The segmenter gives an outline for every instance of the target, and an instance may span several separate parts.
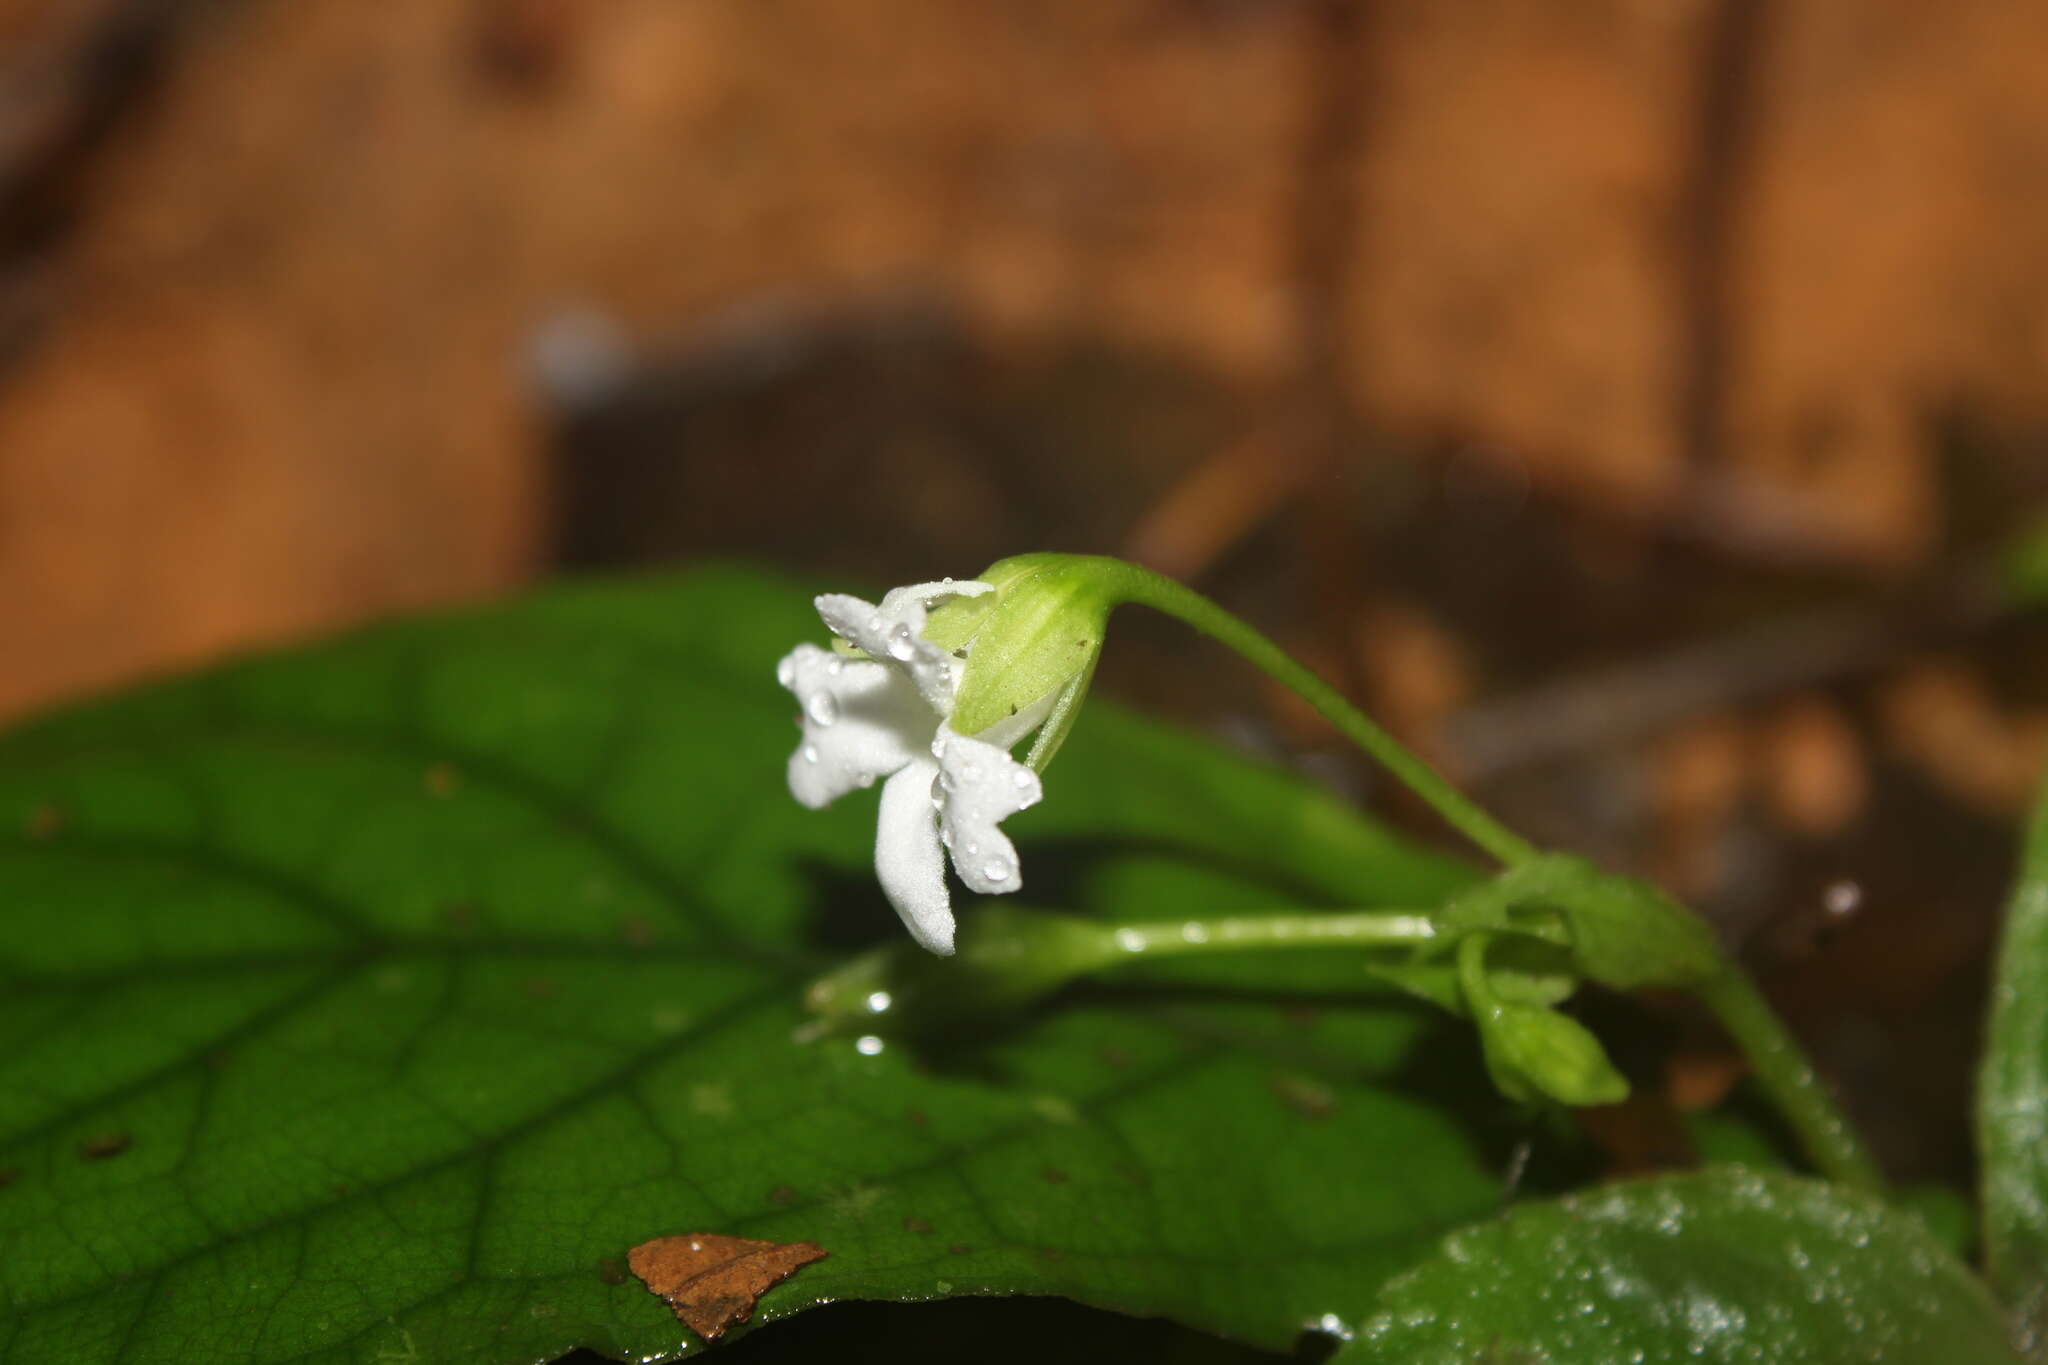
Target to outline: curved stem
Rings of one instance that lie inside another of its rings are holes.
[[[1750,1060],[1758,1082],[1792,1129],[1813,1166],[1832,1180],[1883,1194],[1885,1179],[1853,1127],[1837,1107],[1803,1049],[1746,974],[1730,963],[1715,977],[1696,989],[1698,994]]]
[[[1121,561],[1103,558],[1098,565],[1117,600],[1146,606],[1171,616],[1231,648],[1280,683],[1298,693],[1339,730],[1431,806],[1449,824],[1503,864],[1511,866],[1535,858],[1537,850],[1464,795],[1314,673],[1296,661],[1270,639],[1211,600],[1173,580]]]

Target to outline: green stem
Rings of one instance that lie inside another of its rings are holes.
[[[1110,934],[1119,953],[1165,955],[1249,949],[1281,949],[1324,946],[1374,947],[1423,944],[1437,937],[1432,918],[1426,911],[1389,911],[1293,913],[1134,923],[1116,927]]]
[[[1747,1056],[1761,1087],[1790,1126],[1814,1167],[1832,1180],[1882,1194],[1886,1185],[1882,1173],[1845,1116],[1841,1113],[1800,1045],[1745,973],[1728,963],[1718,975],[1696,989],[1699,996]]]
[[[1292,658],[1274,642],[1209,599],[1171,579],[1118,560],[1102,559],[1096,564],[1116,600],[1134,603],[1165,613],[1222,643],[1304,698],[1335,727],[1430,805],[1444,820],[1501,863],[1511,866],[1534,859],[1538,851],[1461,793],[1423,761],[1345,699],[1337,690]]]

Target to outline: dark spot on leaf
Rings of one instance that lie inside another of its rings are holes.
[[[1327,1118],[1338,1107],[1338,1093],[1329,1086],[1310,1077],[1288,1073],[1279,1073],[1270,1078],[1269,1084],[1276,1096],[1289,1108],[1309,1119],[1316,1120]]]
[[[601,1258],[597,1263],[597,1274],[601,1281],[609,1286],[623,1284],[629,1276],[625,1263],[616,1258]]]
[[[60,808],[52,804],[42,804],[31,812],[24,823],[24,832],[28,838],[39,841],[51,839],[61,833],[65,824],[65,816]]]
[[[556,982],[547,977],[531,977],[521,981],[521,992],[530,999],[541,1000],[550,998],[556,994],[559,988]]]
[[[467,932],[475,930],[479,924],[481,916],[480,910],[473,902],[457,901],[444,906],[442,912],[443,919],[451,928],[460,932]]]
[[[771,1190],[766,1197],[772,1203],[785,1206],[793,1204],[798,1200],[797,1192],[791,1187],[787,1185],[779,1185]]]
[[[428,794],[437,797],[446,797],[455,791],[460,781],[460,774],[453,764],[444,760],[431,764],[424,774],[423,787]]]
[[[343,1182],[337,1182],[332,1188],[333,1195],[337,1198],[347,1198],[352,1192],[352,1186]]]
[[[225,1068],[231,1059],[231,1055],[227,1048],[215,1048],[207,1051],[202,1059],[205,1066],[214,1070],[219,1070]]]
[[[960,1243],[955,1243],[948,1246],[947,1250],[949,1255],[957,1256],[969,1254],[972,1250],[971,1245]]]
[[[629,916],[622,921],[620,927],[621,937],[628,946],[636,948],[649,948],[656,942],[656,930],[652,921],[643,916]]]
[[[0,1168],[0,1188],[6,1187],[19,1178],[21,1173],[19,1168]]]
[[[912,1126],[921,1129],[927,1127],[929,1123],[928,1115],[922,1110],[914,1108],[907,1112],[906,1117]]]
[[[929,1222],[919,1217],[911,1216],[903,1219],[903,1226],[906,1231],[920,1235],[929,1234],[933,1229]]]
[[[1307,1029],[1316,1027],[1320,1023],[1321,1012],[1314,1007],[1303,1005],[1293,1005],[1282,1009],[1282,1018],[1288,1023],[1296,1027]]]
[[[1040,1173],[1043,1180],[1050,1184],[1066,1184],[1071,1177],[1065,1171],[1052,1167],[1046,1167]]]
[[[1105,1045],[1099,1049],[1099,1057],[1105,1065],[1115,1069],[1125,1069],[1133,1062],[1130,1053],[1122,1048],[1111,1045]]]
[[[111,1133],[94,1136],[81,1143],[78,1150],[81,1158],[87,1160],[103,1160],[120,1155],[130,1148],[133,1139],[127,1133]]]
[[[664,1299],[682,1322],[707,1341],[714,1341],[732,1326],[749,1320],[759,1296],[803,1267],[830,1254],[812,1242],[781,1243],[706,1233],[693,1233],[654,1239],[632,1248],[627,1257],[631,1270],[650,1290]]]
[[[1048,1262],[1058,1262],[1064,1260],[1065,1252],[1056,1248],[1042,1248],[1039,1253],[1040,1258]]]

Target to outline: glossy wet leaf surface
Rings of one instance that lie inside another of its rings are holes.
[[[401,624],[58,715],[0,743],[0,1359],[8,1362],[531,1361],[586,1345],[623,1356],[661,1356],[693,1340],[624,1266],[630,1247],[682,1231],[821,1245],[830,1255],[765,1294],[749,1328],[826,1298],[1053,1293],[1285,1348],[1304,1325],[1357,1304],[1450,1228],[1496,1209],[1511,1128],[1487,1095],[1473,1042],[1417,1004],[1355,992],[1348,967],[1302,964],[1314,1011],[1249,990],[1229,963],[1191,963],[1130,986],[1067,997],[1010,1032],[939,1055],[794,1042],[800,985],[848,948],[899,932],[869,875],[873,798],[807,813],[783,793],[782,762],[796,735],[772,663],[793,642],[822,634],[799,591],[735,572],[559,591],[505,608]],[[1462,874],[1393,843],[1304,787],[1188,739],[1093,708],[1049,776],[1047,802],[1015,820],[1031,898],[1065,908],[1152,918],[1292,900],[1405,904],[1435,899]]]
[[[1626,1182],[1559,1200],[1525,1202],[1497,1220],[1453,1234],[1429,1261],[1387,1285],[1357,1342],[1340,1358],[1356,1365],[1675,1365],[1686,1363],[1798,1365],[2014,1365],[2001,1316],[1981,1283],[1914,1217],[1852,1192],[1800,1177],[1715,1167],[1703,1172]]]
[[[2016,887],[2009,902],[1994,984],[1989,1043],[1980,1080],[1978,1136],[1983,1158],[1983,1231],[1990,1273],[2015,1310],[2027,1340],[2038,1342],[2048,1335],[2048,800],[2037,804]]]

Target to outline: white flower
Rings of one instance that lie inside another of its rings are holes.
[[[1039,776],[1007,750],[1044,720],[1053,700],[1050,695],[970,737],[949,729],[961,661],[924,637],[927,604],[951,596],[971,597],[992,591],[987,582],[951,581],[896,588],[878,606],[847,595],[827,594],[815,599],[820,615],[834,632],[870,656],[852,659],[810,644],[800,645],[778,664],[778,679],[801,702],[803,739],[787,765],[790,790],[803,805],[820,809],[849,791],[887,777],[880,798],[875,864],[881,887],[918,943],[939,955],[953,952],[954,923],[943,868],[942,846],[964,884],[983,895],[1013,892],[1022,886],[1016,850],[997,826],[1002,819],[1041,800]]]

